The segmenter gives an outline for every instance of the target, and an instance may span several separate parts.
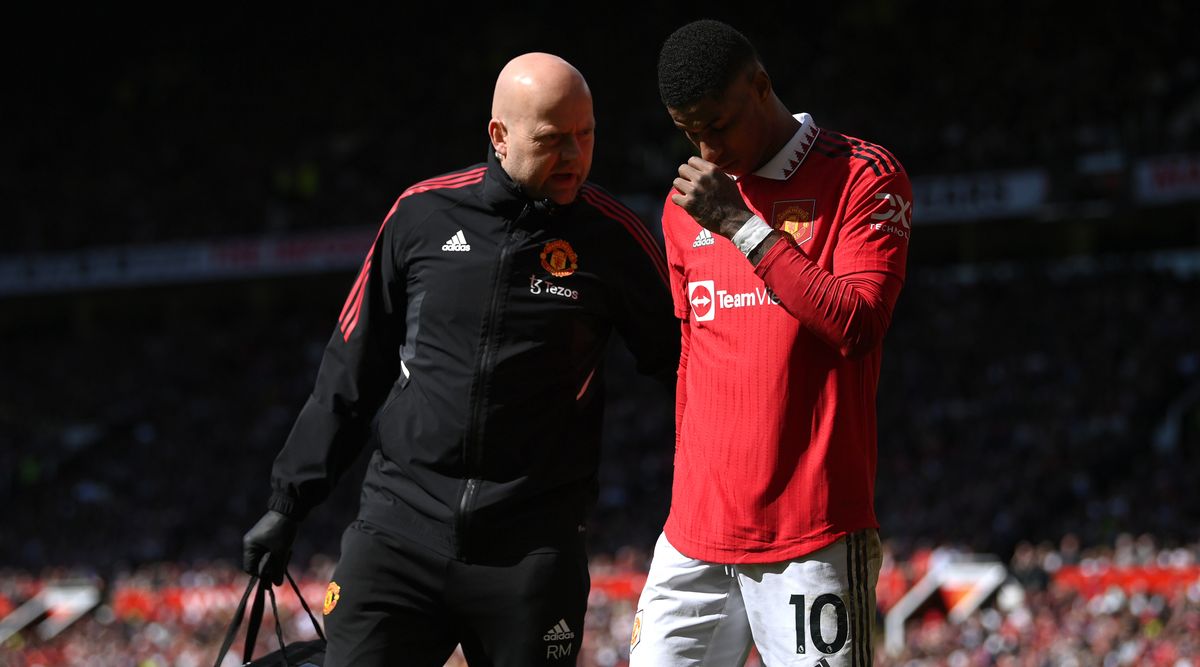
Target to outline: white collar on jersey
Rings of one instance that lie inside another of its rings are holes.
[[[789,141],[775,156],[753,174],[761,177],[776,180],[787,180],[804,162],[820,130],[807,112],[793,115],[801,124],[799,128]]]

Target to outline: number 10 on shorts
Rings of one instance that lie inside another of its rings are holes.
[[[810,636],[815,648],[825,654],[835,654],[846,644],[849,622],[847,610],[844,602],[838,595],[826,593],[815,598],[809,613],[805,615],[805,595],[791,595],[790,602],[795,608],[796,654],[803,654],[807,652],[807,641]],[[828,642],[822,627],[822,617],[827,607],[831,607],[832,616],[836,623],[835,636]]]

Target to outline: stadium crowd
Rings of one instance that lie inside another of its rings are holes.
[[[1063,263],[913,270],[887,340],[880,386],[878,515],[901,557],[922,545],[953,543],[1007,557],[1017,542],[1076,534],[1087,544],[1107,544],[1122,530],[1195,540],[1200,503],[1191,483],[1199,465],[1194,404],[1170,439],[1162,435],[1169,408],[1200,381],[1200,295],[1195,268],[1176,271],[1140,268],[1132,258],[1111,266]],[[0,494],[21,512],[7,512],[0,528],[0,564],[36,569],[45,565],[91,565],[100,575],[120,564],[236,555],[241,535],[265,502],[267,469],[309,389],[344,287],[341,279],[308,280],[118,293],[74,303],[30,304],[0,355],[2,367]],[[593,552],[614,553],[625,545],[652,545],[667,509],[673,440],[669,397],[632,371],[631,360],[616,347],[610,356],[604,462],[591,539]],[[347,482],[306,521],[296,553],[306,557],[329,550],[356,510],[355,483]]]
[[[960,623],[951,623],[938,605],[927,605],[907,622],[904,646],[899,652],[886,652],[879,632],[876,664],[881,667],[1110,666],[1191,667],[1200,663],[1200,543],[1166,548],[1147,535],[1120,534],[1113,543],[1084,549],[1071,534],[1058,543],[1021,543],[1009,564],[1010,582],[985,605]],[[215,659],[245,578],[228,563],[208,562],[191,565],[147,564],[122,573],[111,582],[105,604],[52,640],[42,641],[33,633],[20,634],[0,646],[0,667],[49,667],[55,665],[98,667],[198,667]],[[580,667],[623,667],[627,664],[629,635],[646,553],[629,549],[616,557],[602,556],[592,561],[593,592],[590,597]],[[900,562],[887,550],[881,579],[893,581],[895,590],[910,588],[938,558],[953,558],[942,549],[924,551]],[[281,628],[287,642],[315,638],[315,630],[290,591],[279,590]],[[334,563],[319,556],[296,574],[309,605],[318,603]],[[20,602],[47,581],[13,573],[0,573],[0,611]],[[254,651],[257,657],[277,648],[270,611]],[[1173,585],[1146,586],[1142,583],[1148,571],[1180,573]],[[244,636],[241,632],[223,665],[237,666]],[[897,601],[882,588],[880,617]],[[1126,575],[1131,584],[1111,585],[1111,575]],[[462,667],[466,664],[457,653],[446,666]],[[762,667],[755,655],[749,667]]]
[[[890,574],[880,592],[884,608],[917,578],[931,550],[951,548],[1011,558],[1013,575],[1027,585],[1029,611],[983,611],[962,627],[931,621],[916,625],[905,653],[890,664],[1026,664],[1035,655],[1060,665],[1057,657],[1107,651],[1193,651],[1187,633],[1198,613],[1195,586],[1158,601],[1132,596],[1100,603],[1044,585],[1055,562],[1105,558],[1119,565],[1158,557],[1196,561],[1200,420],[1195,403],[1183,411],[1173,437],[1162,436],[1167,409],[1200,382],[1200,294],[1195,259],[1172,270],[1151,266],[1144,257],[1104,260],[917,269],[910,278],[886,346],[880,396],[880,460],[878,509],[893,567],[910,568],[899,586]],[[64,571],[104,582],[109,592],[135,580],[176,587],[196,580],[226,584],[239,578],[230,564],[267,491],[260,482],[308,389],[341,287],[313,277],[297,287],[288,283],[140,291],[34,308],[25,314],[32,324],[0,352],[4,368],[0,491],[8,508],[0,527],[0,555],[9,610],[22,599],[20,586],[60,578]],[[632,373],[628,357],[611,355],[602,488],[590,535],[595,580],[642,572],[669,501],[670,405]],[[211,652],[227,613],[142,624],[108,619],[103,609],[74,626],[50,651],[115,642],[148,659]],[[304,524],[295,560],[318,601],[339,532],[355,511],[354,484],[346,484]],[[599,588],[588,621],[588,653],[601,665],[619,665],[633,597],[611,596]],[[1047,636],[1043,626],[1056,621],[1083,624],[1088,630]],[[1161,544],[1125,543],[1124,534],[1154,535]],[[1044,545],[1073,537],[1051,553]],[[1043,545],[1031,562],[1028,543]],[[1100,638],[1077,646],[1091,632]]]
[[[941,267],[912,265],[885,346],[879,404],[878,510],[888,551],[879,594],[884,613],[941,555],[990,552],[1005,561],[1023,596],[1000,594],[959,625],[932,605],[910,620],[903,652],[876,660],[885,667],[1005,665],[1200,665],[1200,582],[1168,591],[1084,586],[1067,571],[1196,566],[1200,555],[1200,408],[1200,272],[1196,255],[1168,267],[1147,255]],[[392,27],[347,14],[330,18],[342,38],[326,45],[310,25],[259,42],[251,25],[212,38],[142,35],[80,71],[67,51],[44,54],[43,66],[16,74],[25,94],[5,103],[24,129],[0,158],[0,178],[23,189],[10,203],[4,254],[376,223],[399,188],[477,154],[481,160],[489,78],[513,49],[534,43],[574,59],[594,86],[601,129],[594,176],[616,192],[661,199],[663,177],[687,150],[657,105],[651,53],[668,27],[650,20],[624,27],[620,53],[598,52],[566,33],[541,34],[515,16],[498,19],[495,39],[442,48],[452,29],[413,30],[388,58],[366,53]],[[341,274],[82,294],[10,297],[0,305],[0,619],[55,580],[85,580],[100,586],[103,604],[49,642],[25,629],[0,645],[0,667],[67,665],[185,666],[210,664],[244,580],[234,566],[243,532],[264,507],[268,467],[305,398],[349,283]],[[891,145],[914,175],[1040,165],[1057,176],[1055,197],[1071,198],[1072,175],[1089,155],[1133,156],[1200,149],[1200,64],[1179,24],[1188,4],[1171,0],[1140,16],[1096,10],[1055,26],[1052,8],[1023,3],[1043,21],[1023,21],[1009,4],[969,39],[960,32],[965,17],[931,6],[867,2],[813,10],[824,28],[804,33],[804,51],[819,54],[798,73],[776,65],[782,95],[841,129]],[[637,589],[670,500],[672,407],[616,347],[610,358],[601,491],[590,532],[593,581],[582,666],[623,666]],[[341,530],[355,513],[357,485],[349,478],[303,525],[293,563],[308,600],[319,605]],[[771,64],[794,58],[796,36],[767,15],[745,22]],[[218,591],[198,608],[156,604],[164,591]],[[313,630],[284,593],[285,633],[294,640]],[[432,48],[446,60],[441,68],[402,68],[411,80],[395,81],[400,64],[421,61]],[[884,43],[901,31],[910,47],[884,58],[861,44]],[[1018,221],[1014,234],[1038,235]]]
[[[655,87],[655,52],[678,17],[652,12],[631,22],[623,12],[598,12],[589,18],[592,35],[620,34],[620,40],[580,39],[573,25],[558,25],[535,7],[493,16],[466,12],[453,22],[421,19],[423,10],[408,8],[393,20],[350,6],[269,17],[270,30],[248,15],[228,20],[175,22],[147,31],[120,25],[105,7],[95,21],[55,26],[57,48],[40,54],[36,65],[12,72],[19,95],[6,102],[6,113],[21,129],[0,159],[0,179],[21,188],[8,213],[8,247],[25,253],[87,246],[375,224],[404,186],[485,156],[485,128],[494,74],[511,55],[531,48],[559,53],[581,67],[595,94],[599,134],[593,176],[616,194],[651,195],[656,203],[688,147],[662,110]],[[782,98],[829,127],[889,146],[914,176],[1043,166],[1057,175],[1055,198],[1071,197],[1080,165],[1099,156],[1121,171],[1136,157],[1200,149],[1200,64],[1186,31],[1177,30],[1191,6],[1183,0],[1167,0],[1133,13],[1099,5],[1083,13],[1026,0],[1016,3],[978,3],[948,8],[919,2],[806,5],[803,33],[766,11],[752,16],[719,3],[693,3],[690,11],[731,18],[758,44]]]
[[[1009,565],[1011,576],[1022,588],[1007,601],[1003,591],[997,595],[996,604],[984,607],[960,623],[949,623],[944,615],[933,611],[915,617],[907,624],[904,648],[894,655],[879,651],[881,667],[966,667],[1004,665],[1040,667],[1069,667],[1132,665],[1156,667],[1190,667],[1200,663],[1200,573],[1197,544],[1163,548],[1149,535],[1120,534],[1111,544],[1081,549],[1077,536],[1067,534],[1058,544],[1021,542]],[[1147,586],[1148,573],[1165,570],[1184,574],[1170,586]],[[1125,586],[1100,583],[1113,575],[1129,575]],[[1066,577],[1068,571],[1085,576]]]

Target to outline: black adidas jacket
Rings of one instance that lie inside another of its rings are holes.
[[[424,181],[404,191],[385,220],[339,318],[339,326],[327,346],[315,386],[274,464],[270,508],[299,519],[324,498],[367,441],[378,443],[365,476],[359,517],[417,540],[446,555],[469,558],[511,555],[562,542],[578,534],[595,499],[604,389],[602,365],[609,336],[615,328],[633,354],[640,372],[659,375],[672,387],[680,336],[667,289],[664,251],[635,215],[598,186],[586,183],[576,201],[567,207],[527,199],[491,155],[487,163]]]

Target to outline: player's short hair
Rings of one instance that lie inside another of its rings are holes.
[[[665,41],[659,53],[658,66],[658,83],[661,100],[668,108],[679,108],[699,101],[707,97],[718,97],[746,67],[758,59],[756,50],[744,35],[729,25],[716,20],[702,19],[687,24],[674,31]]]

